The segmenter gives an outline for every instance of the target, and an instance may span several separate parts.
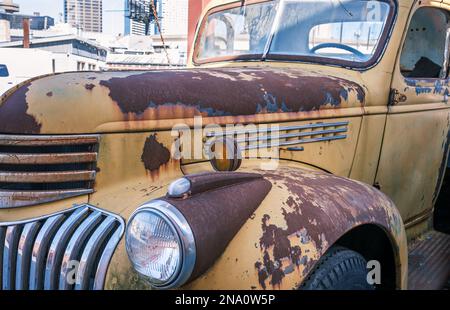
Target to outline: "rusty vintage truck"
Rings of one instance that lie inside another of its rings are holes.
[[[448,280],[450,265],[448,156],[450,119],[449,92],[450,1],[446,0],[340,0],[214,0],[207,6],[198,25],[188,69],[140,72],[76,72],[43,76],[23,83],[3,95],[0,102],[0,276],[2,289],[356,289],[439,289]],[[179,138],[194,142],[197,156],[174,156],[183,149]],[[273,156],[246,156],[249,150],[274,149]],[[225,156],[207,156],[199,144]],[[221,134],[219,130],[231,125],[236,129]],[[269,159],[277,164],[272,167],[263,166]],[[270,129],[265,133],[258,130],[263,125]],[[187,131],[173,130],[181,124]]]

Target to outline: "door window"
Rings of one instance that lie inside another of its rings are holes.
[[[400,68],[403,76],[411,78],[436,78],[445,77],[447,70],[448,53],[446,48],[447,40],[447,34],[449,26],[449,17],[447,13],[439,9],[426,7],[418,9],[413,16],[410,24],[400,60]]]

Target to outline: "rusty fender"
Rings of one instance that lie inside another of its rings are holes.
[[[322,255],[343,236],[354,228],[367,224],[380,226],[391,242],[396,262],[397,286],[403,288],[406,282],[407,252],[405,231],[399,213],[390,199],[373,187],[359,182],[321,172],[309,171],[284,167],[280,167],[275,172],[260,172],[264,178],[272,183],[272,189],[256,211],[248,220],[226,249],[210,270],[186,287],[190,289],[297,289],[314,267]],[[252,192],[242,188],[249,196],[258,195],[256,191]],[[210,234],[209,230],[213,225],[203,232]],[[223,216],[217,223],[223,223]],[[216,203],[222,202],[220,197]]]
[[[228,244],[263,200],[271,188],[271,183],[258,174],[248,173],[222,172],[224,173],[209,173],[187,176],[191,184],[191,192],[186,196],[179,199],[166,197],[162,199],[174,206],[184,215],[193,232],[196,246],[196,259],[194,269],[190,278],[192,280],[203,274],[209,268],[224,251]]]

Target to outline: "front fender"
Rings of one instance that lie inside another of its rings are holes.
[[[184,287],[188,289],[296,289],[314,267],[322,255],[341,237],[354,228],[366,224],[373,224],[381,227],[390,239],[398,267],[398,287],[405,288],[407,279],[407,250],[405,230],[400,216],[392,201],[379,191],[371,186],[355,181],[321,172],[296,169],[289,167],[280,167],[274,172],[257,171],[272,183],[272,189],[260,206],[231,241],[223,254],[208,271],[194,281]]]

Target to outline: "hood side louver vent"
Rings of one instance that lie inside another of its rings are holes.
[[[96,174],[99,139],[97,135],[79,136],[20,136],[0,135],[0,208],[10,208],[28,206],[49,202],[76,196],[92,193]]]

